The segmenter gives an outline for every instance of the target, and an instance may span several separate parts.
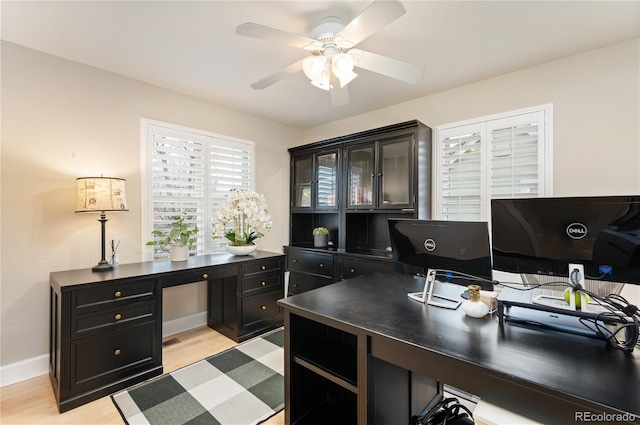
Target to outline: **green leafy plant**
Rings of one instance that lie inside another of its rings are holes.
[[[315,227],[312,232],[314,236],[317,235],[328,235],[329,233],[328,229],[324,227]]]
[[[199,230],[196,224],[193,228],[189,228],[189,225],[185,221],[188,213],[184,212],[182,214],[169,217],[172,221],[170,231],[155,230],[151,232],[155,237],[154,240],[149,241],[145,244],[151,246],[156,246],[163,250],[167,251],[167,246],[173,243],[189,246],[193,245],[196,241]]]

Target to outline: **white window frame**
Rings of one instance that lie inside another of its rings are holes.
[[[439,126],[435,128],[433,140],[434,176],[432,187],[433,191],[432,210],[434,219],[445,219],[442,193],[444,189],[442,179],[444,169],[443,156],[443,140],[453,136],[480,132],[481,144],[480,201],[481,221],[490,221],[490,201],[492,196],[491,183],[491,131],[496,128],[501,121],[505,121],[517,123],[522,117],[528,117],[534,114],[538,115],[538,192],[537,197],[548,197],[553,196],[553,143],[552,137],[553,121],[553,107],[551,103],[539,106],[512,111]]]
[[[200,141],[216,146],[234,146],[241,145],[249,151],[250,157],[250,170],[248,178],[249,184],[246,190],[255,190],[255,142],[218,134],[206,131],[149,119],[141,118],[141,188],[140,192],[141,202],[141,238],[143,246],[142,258],[146,261],[154,261],[154,249],[150,246],[145,246],[146,242],[153,239],[151,232],[153,231],[152,184],[152,169],[151,164],[152,156],[150,138],[152,129],[161,128],[168,135],[175,135]],[[215,211],[212,200],[211,175],[211,168],[210,155],[205,154],[203,168],[206,172],[203,176],[206,195],[204,200],[202,228],[199,224],[198,243],[198,255],[222,252],[222,247],[214,242],[211,235],[212,221]]]

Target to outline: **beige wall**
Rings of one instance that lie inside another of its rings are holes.
[[[288,240],[288,209],[289,157],[286,148],[302,141],[301,130],[76,63],[3,42],[2,61],[1,230],[1,293],[0,328],[1,364],[5,365],[48,353],[49,275],[51,271],[91,267],[100,259],[100,225],[93,214],[75,214],[76,177],[92,175],[116,176],[127,179],[127,195],[130,212],[108,214],[107,239],[120,240],[120,262],[127,263],[140,261],[144,243],[149,239],[141,235],[140,174],[140,117],[162,121],[254,141],[259,162],[257,169],[257,190],[264,193],[273,216],[273,231],[261,240],[262,249],[280,252]],[[168,318],[201,310],[196,287],[172,293],[165,297],[166,314]]]

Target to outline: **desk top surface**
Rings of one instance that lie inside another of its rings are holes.
[[[169,260],[151,261],[138,263],[122,264],[110,271],[93,272],[91,268],[54,272],[50,273],[51,284],[60,288],[91,283],[102,282],[178,272],[183,271],[195,270],[201,268],[231,265],[248,261],[281,257],[285,255],[264,251],[257,251],[250,255],[244,256],[236,256],[226,253],[198,256],[192,256],[186,261],[173,262]]]
[[[353,327],[370,335],[402,342],[416,348],[475,366],[483,371],[511,383],[545,389],[579,400],[585,400],[615,410],[632,413],[640,417],[640,355],[638,348],[631,353],[609,346],[603,341],[582,336],[530,328],[508,323],[501,327],[495,315],[479,319],[467,317],[461,309],[450,310],[424,304],[409,299],[406,294],[422,290],[425,281],[394,274],[376,274],[347,280],[281,300],[280,305],[295,313]],[[465,287],[453,285],[441,285],[442,290],[461,292]]]

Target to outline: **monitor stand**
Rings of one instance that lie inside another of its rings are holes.
[[[424,288],[422,292],[408,293],[408,297],[413,300],[435,306],[450,309],[457,309],[462,302],[457,299],[442,295],[434,294],[436,270],[428,269],[425,280]],[[447,302],[439,302],[433,298],[445,300]]]

